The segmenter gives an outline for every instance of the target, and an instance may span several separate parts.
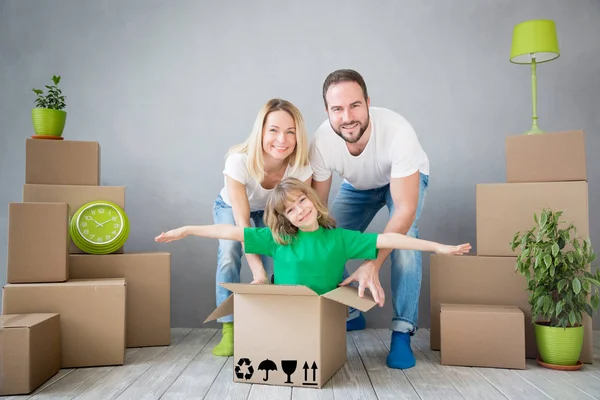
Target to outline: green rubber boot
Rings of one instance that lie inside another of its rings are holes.
[[[221,342],[215,346],[212,352],[213,355],[218,356],[226,357],[233,356],[233,346],[234,342],[233,329],[233,323],[223,323],[222,336]]]

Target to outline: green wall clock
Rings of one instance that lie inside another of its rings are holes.
[[[110,201],[99,200],[86,203],[75,212],[70,222],[70,234],[73,241],[78,248],[87,253],[94,254],[109,254],[115,252],[124,245],[127,240],[129,233],[129,223],[127,215],[123,209]]]

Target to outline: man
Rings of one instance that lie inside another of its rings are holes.
[[[330,211],[340,227],[364,231],[381,208],[386,205],[391,216],[383,232],[396,232],[418,238],[418,223],[429,180],[429,160],[422,148],[412,127],[406,119],[394,112],[385,108],[371,107],[365,82],[359,72],[345,69],[332,72],[326,79],[323,86],[323,97],[328,118],[317,130],[311,144],[311,163],[313,170],[313,185],[323,202],[327,205],[332,179],[332,172],[337,172],[344,180],[336,197],[331,204]],[[405,251],[393,250],[391,254],[391,284],[394,315],[392,322],[392,334],[390,352],[387,358],[387,365],[392,368],[406,369],[415,365],[415,359],[410,347],[410,337],[418,330],[417,320],[422,270],[421,253],[417,251]],[[363,297],[365,288],[369,289],[378,305],[383,306],[385,295],[379,280],[379,270],[391,251],[381,249],[377,259],[365,262],[350,276],[346,273],[342,285],[358,282],[358,294]],[[347,330],[365,329],[364,315],[352,308],[347,323]]]

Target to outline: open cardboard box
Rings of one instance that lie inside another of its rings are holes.
[[[208,316],[204,322],[211,321],[223,316],[234,314],[234,382],[320,388],[343,366],[347,359],[346,336],[347,306],[366,312],[376,304],[370,294],[365,293],[364,298],[359,297],[357,288],[346,286],[336,288],[320,296],[306,286],[296,285],[261,285],[226,283],[219,284],[234,293]]]

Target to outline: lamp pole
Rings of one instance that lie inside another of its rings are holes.
[[[537,113],[537,88],[536,65],[536,61],[535,54],[531,54],[532,60],[531,64],[532,68],[532,98],[533,108],[532,125],[532,129],[525,134],[538,134],[545,132],[539,128],[537,122],[538,118]]]

